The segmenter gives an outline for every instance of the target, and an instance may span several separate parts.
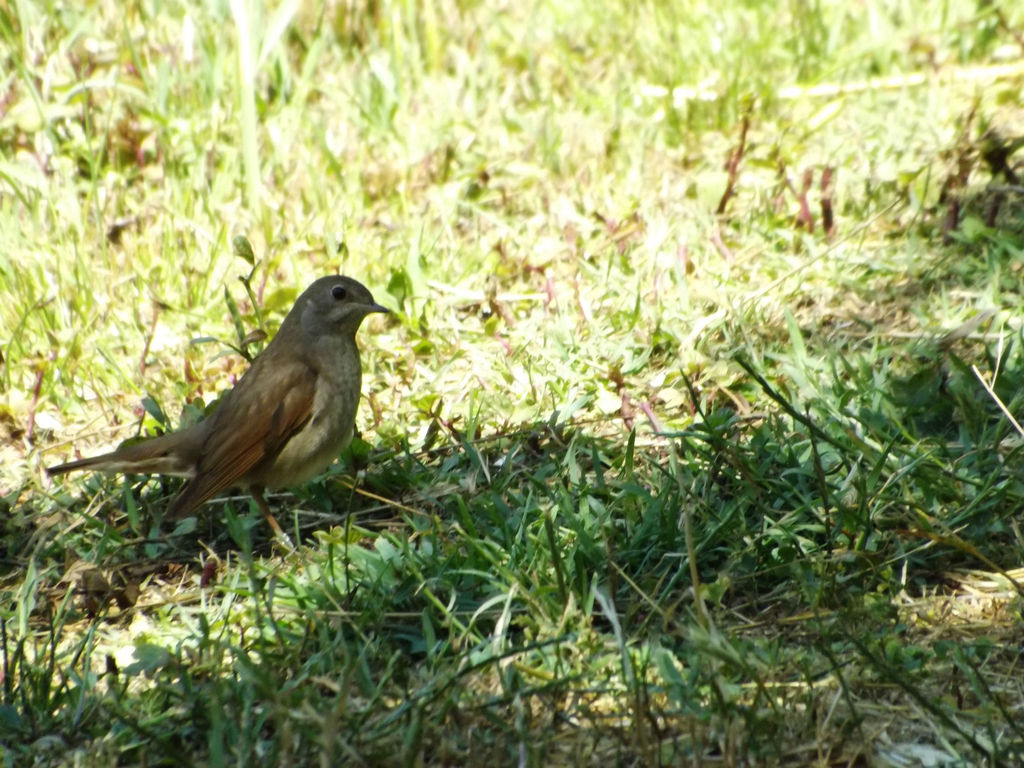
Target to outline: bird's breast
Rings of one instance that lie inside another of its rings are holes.
[[[259,483],[269,488],[298,485],[320,473],[335,460],[352,438],[361,385],[361,369],[358,353],[353,342],[350,347],[341,349],[342,354],[322,354],[318,359],[317,376],[310,418],[298,432],[288,441],[271,465],[262,468]]]

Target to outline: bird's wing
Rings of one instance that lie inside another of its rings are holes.
[[[196,465],[195,475],[172,502],[167,514],[170,519],[183,516],[221,491],[234,485],[256,466],[277,456],[292,437],[304,427],[311,417],[315,393],[316,372],[302,361],[287,362],[277,359],[261,373],[256,370],[259,359],[213,415],[218,420],[211,428]]]

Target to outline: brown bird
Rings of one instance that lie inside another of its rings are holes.
[[[318,278],[300,295],[274,338],[210,416],[192,427],[130,445],[106,454],[48,467],[50,476],[88,469],[106,472],[177,475],[189,478],[166,512],[170,520],[184,516],[221,491],[236,486],[247,486],[275,534],[286,539],[263,497],[263,490],[299,485],[325,469],[351,440],[361,387],[361,362],[354,335],[365,317],[372,313],[388,313],[362,284],[343,275]]]

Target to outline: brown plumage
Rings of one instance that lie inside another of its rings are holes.
[[[88,469],[106,472],[179,475],[190,478],[172,501],[166,515],[172,519],[185,515],[220,492],[235,486],[247,486],[276,533],[283,536],[263,497],[263,489],[298,485],[325,469],[351,439],[361,386],[361,366],[355,335],[363,319],[370,313],[387,312],[361,283],[341,275],[317,279],[297,300],[274,338],[231,391],[227,393],[211,416],[187,429],[151,439],[98,456],[48,467],[50,476]]]

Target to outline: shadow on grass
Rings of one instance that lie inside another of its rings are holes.
[[[770,413],[743,414],[731,407],[704,412],[698,383],[692,388],[693,425],[670,435],[614,434],[614,425],[538,423],[515,433],[476,439],[448,432],[446,445],[372,455],[356,492],[337,474],[276,502],[303,542],[295,554],[274,554],[260,520],[211,504],[199,529],[169,539],[141,535],[125,515],[38,528],[21,542],[26,555],[5,579],[4,695],[0,726],[27,754],[59,744],[60,753],[100,749],[129,762],[329,760],[457,762],[565,756],[565,762],[672,763],[685,758],[801,760],[811,713],[827,714],[828,727],[813,726],[815,749],[836,759],[875,755],[871,738],[895,706],[910,708],[890,749],[935,739],[995,766],[1021,754],[1024,734],[1012,714],[1022,698],[1005,687],[1019,665],[1019,597],[1009,571],[1024,555],[1015,519],[1024,488],[1014,437],[991,399],[984,398],[966,358],[947,353],[942,364],[843,356],[813,394],[749,366],[751,387],[761,387],[779,406]],[[67,584],[68,562],[95,564],[109,587],[116,571],[133,574],[138,601],[90,598],[87,577]],[[1005,581],[983,598],[985,623],[963,613],[953,576],[982,569]],[[1017,348],[1005,347],[998,364],[1008,397],[1024,374]],[[146,485],[137,507],[156,505],[166,489]],[[693,552],[701,585],[695,592],[689,554]]]

